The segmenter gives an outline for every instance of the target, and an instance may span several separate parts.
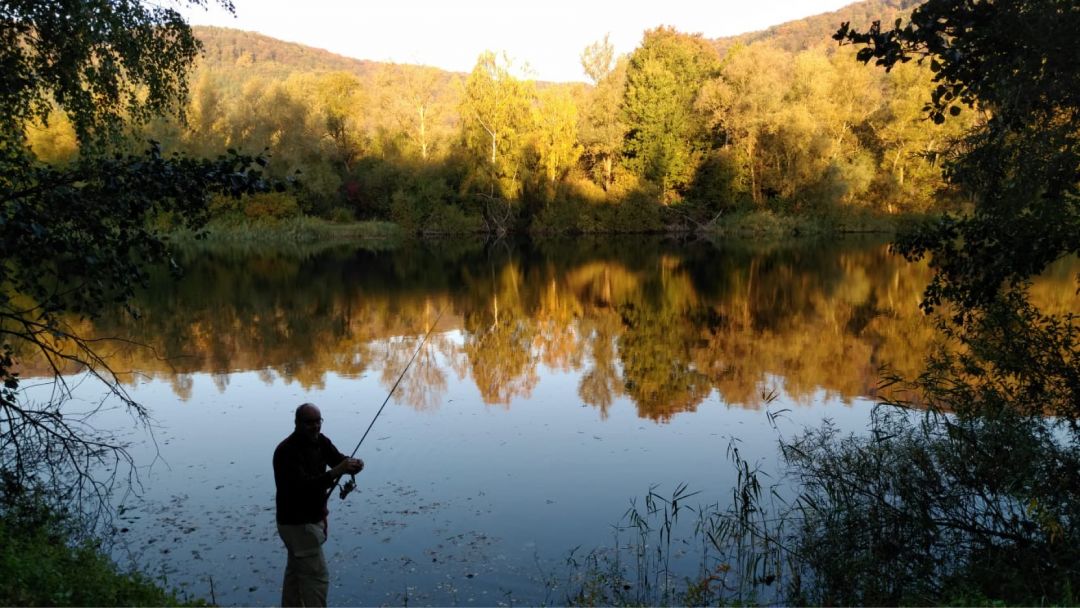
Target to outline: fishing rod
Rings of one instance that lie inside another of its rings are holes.
[[[428,338],[436,326],[445,308],[441,308],[431,326],[425,334],[421,342],[390,390],[382,404],[354,449],[350,455],[350,458],[354,457],[364,440],[368,435],[375,423],[419,353],[425,344]],[[355,474],[350,474],[350,480],[341,486],[339,496],[343,501],[356,487]],[[336,482],[334,487],[330,488],[327,495],[328,498],[337,486]]]

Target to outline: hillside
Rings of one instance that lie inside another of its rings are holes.
[[[208,68],[225,70],[236,69],[255,70],[269,74],[278,73],[285,75],[294,71],[344,71],[364,76],[373,72],[379,64],[375,62],[342,56],[320,49],[284,41],[253,32],[210,26],[193,26],[194,33],[204,46],[203,62]]]
[[[797,52],[821,45],[836,45],[831,38],[842,22],[848,21],[860,28],[868,27],[874,20],[881,20],[884,24],[905,16],[916,6],[924,0],[866,0],[848,5],[838,10],[780,24],[763,30],[717,39],[713,42],[721,53],[736,44],[749,44],[765,41],[778,48],[791,52]]]
[[[284,80],[295,73],[312,73],[345,72],[356,75],[365,87],[376,87],[376,81],[392,71],[396,78],[410,77],[432,81],[438,97],[453,96],[453,82],[460,75],[432,67],[372,61],[347,57],[324,50],[296,43],[288,42],[253,32],[209,26],[194,26],[193,31],[205,48],[199,67],[215,74],[220,86],[231,88],[253,77],[275,80]]]

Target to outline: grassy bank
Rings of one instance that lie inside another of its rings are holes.
[[[276,221],[210,222],[202,239],[191,232],[177,232],[170,235],[173,241],[180,244],[203,242],[209,244],[262,244],[291,243],[302,244],[363,241],[381,248],[394,248],[411,235],[402,226],[391,222],[370,221],[339,223],[313,217],[296,217]],[[866,233],[893,234],[926,217],[913,215],[885,215],[869,212],[858,213],[782,214],[769,211],[738,211],[726,214],[705,226],[698,227],[696,231],[715,238],[759,238],[779,239],[792,237]],[[589,231],[588,234],[629,234],[635,231],[616,229]],[[686,232],[684,226],[671,232]],[[533,234],[545,235],[550,233],[542,230]]]
[[[827,236],[837,234],[869,233],[894,234],[927,217],[920,215],[885,215],[869,212],[856,213],[852,212],[812,214],[781,214],[770,211],[739,211],[723,215],[706,227],[705,232],[716,237],[757,238],[783,238],[793,236]]]
[[[202,238],[197,238],[195,233],[187,231],[177,231],[170,236],[173,241],[181,244],[201,241],[212,244],[221,243],[242,243],[258,244],[287,242],[304,244],[339,241],[364,241],[384,243],[392,247],[403,238],[404,232],[397,225],[387,222],[360,222],[338,223],[312,217],[296,217],[277,221],[217,222],[212,220]]]
[[[72,521],[37,502],[14,500],[8,495],[0,498],[4,504],[0,516],[0,606],[205,606],[207,602],[186,598],[163,588],[142,573],[122,571],[92,540],[78,540],[77,528]]]

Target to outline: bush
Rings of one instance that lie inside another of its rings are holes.
[[[218,195],[212,198],[209,205],[210,216],[212,221],[219,224],[230,225],[267,222],[275,223],[285,219],[297,217],[301,215],[299,203],[294,195],[284,192],[270,192],[251,195],[247,195],[237,198]]]
[[[457,234],[478,233],[484,231],[484,221],[480,216],[468,214],[455,204],[444,204],[437,207],[428,218],[423,230],[424,234]]]
[[[625,201],[613,208],[614,213],[609,217],[608,224],[615,232],[661,232],[665,227],[662,218],[662,208],[655,198],[644,192],[632,193]]]
[[[533,217],[529,228],[531,232],[550,234],[591,232],[596,231],[597,227],[591,217],[590,208],[596,205],[582,200],[572,200],[564,196],[558,196],[553,200],[545,203]]]
[[[281,192],[272,192],[245,196],[241,201],[244,214],[249,220],[276,222],[288,218],[300,216],[300,207],[296,198],[292,194]]]
[[[830,428],[812,432],[785,448],[785,455],[803,486],[800,496],[801,533],[795,537],[804,580],[813,581],[804,592],[812,604],[875,605],[963,603],[988,599],[1026,605],[1075,602],[1074,590],[1080,583],[1080,535],[1077,523],[1080,487],[1080,458],[1075,446],[1059,440],[1045,421],[1004,410],[993,416],[960,417],[932,411],[920,415],[900,410],[881,410],[868,437],[840,437]]]
[[[354,209],[359,219],[373,219],[384,220],[389,218],[394,193],[401,189],[403,184],[408,182],[412,178],[390,162],[370,157],[366,157],[358,161],[352,172],[352,178],[346,181],[342,189],[342,193],[347,203]]]
[[[332,223],[341,224],[350,223],[355,221],[355,215],[350,209],[343,207],[335,207],[328,213],[328,218]]]
[[[704,159],[690,187],[687,198],[698,205],[703,211],[703,215],[714,215],[718,212],[735,209],[741,196],[738,190],[738,171],[737,160],[729,149],[710,151]]]
[[[433,231],[446,231],[445,226],[440,228],[431,226],[433,214],[451,204],[454,198],[454,194],[442,178],[417,178],[408,185],[396,190],[391,197],[390,218],[408,233],[419,233]],[[450,220],[449,216],[445,216],[441,219],[444,224]]]

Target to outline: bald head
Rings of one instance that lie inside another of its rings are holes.
[[[298,424],[305,420],[317,419],[321,419],[321,413],[318,407],[309,402],[301,404],[295,411],[295,422]]]
[[[311,403],[304,403],[297,408],[295,414],[295,429],[296,433],[313,442],[318,441],[321,430],[322,419],[320,409]]]

